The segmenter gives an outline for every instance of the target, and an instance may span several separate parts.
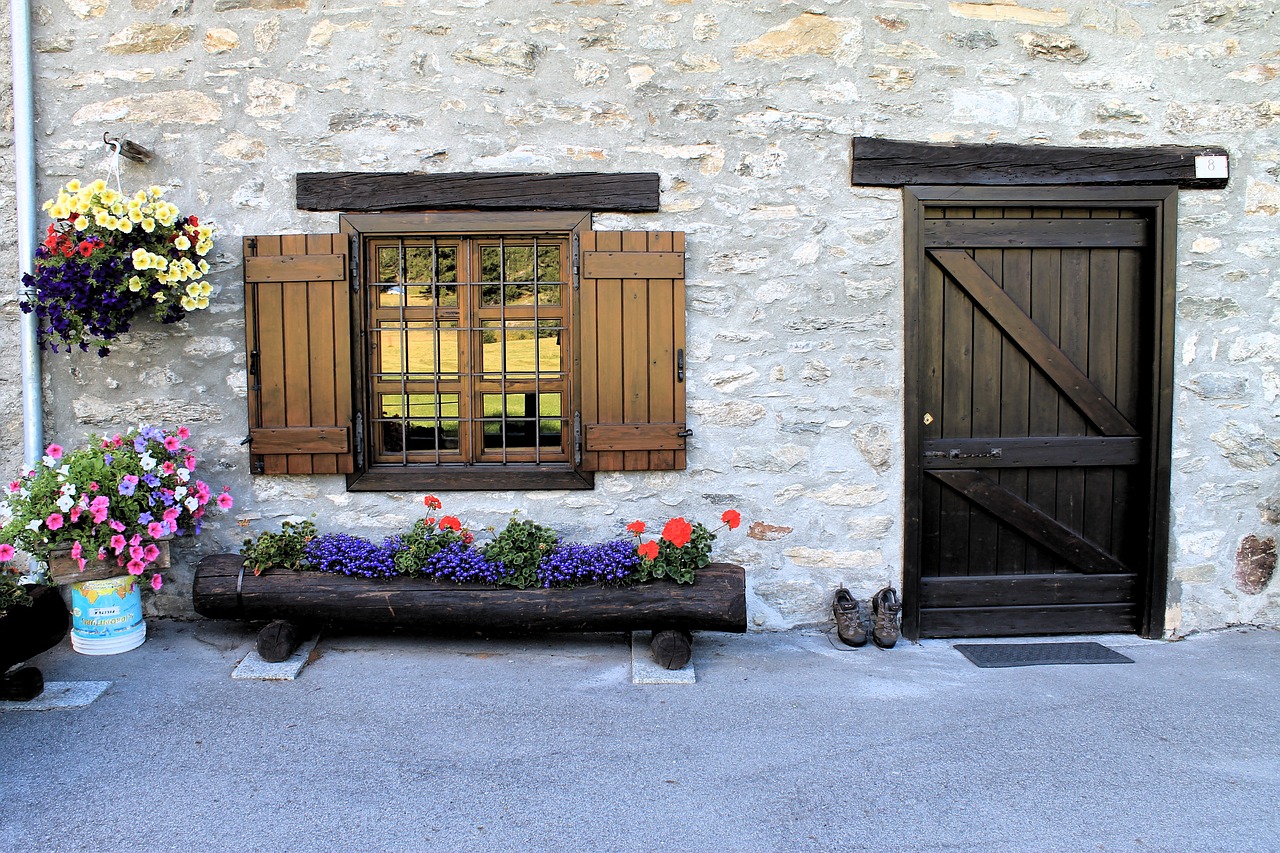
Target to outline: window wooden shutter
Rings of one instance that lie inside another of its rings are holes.
[[[602,232],[580,231],[580,328],[582,447],[581,469],[588,471],[670,470],[686,468],[686,442],[684,364],[685,330],[684,232]]]
[[[347,238],[338,234],[246,237],[244,269],[247,343],[249,355],[249,443],[254,473],[279,474],[348,473],[354,470],[352,353]]]

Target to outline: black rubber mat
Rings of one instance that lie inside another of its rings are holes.
[[[989,668],[1059,664],[1093,664],[1134,663],[1132,659],[1096,642],[1054,642],[1046,643],[956,644],[952,646],[978,667]]]

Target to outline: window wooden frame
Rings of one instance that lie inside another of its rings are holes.
[[[685,234],[665,231],[592,232],[589,211],[437,212],[426,213],[346,214],[340,217],[340,233],[244,237],[250,469],[255,474],[344,473],[352,491],[591,489],[595,471],[680,470],[686,466],[685,381]],[[572,423],[571,450],[562,464],[474,463],[395,465],[370,464],[370,356],[361,265],[368,269],[367,247],[371,241],[457,237],[501,239],[505,235],[566,240],[572,254],[564,356],[561,424]]]
[[[349,491],[413,490],[588,489],[594,486],[593,474],[580,470],[572,458],[572,421],[567,420],[562,440],[566,449],[563,460],[536,463],[522,454],[509,454],[507,462],[478,461],[461,456],[454,462],[396,464],[374,458],[375,443],[372,438],[372,398],[369,343],[363,329],[353,359],[356,406],[364,407],[357,421],[357,456],[365,456],[347,478]],[[461,241],[460,245],[478,251],[483,238],[510,236],[562,239],[569,246],[574,234],[590,229],[589,211],[500,213],[452,212],[373,214],[345,214],[339,217],[339,229],[351,242],[352,250],[362,261],[356,274],[360,284],[352,292],[352,313],[364,323],[365,301],[364,271],[371,262],[367,248],[383,239],[405,237],[435,237]],[[563,412],[578,411],[573,365],[564,365],[566,376]],[[465,392],[459,396],[462,413],[469,415]],[[565,315],[572,314],[572,305],[565,305]],[[465,443],[473,443],[480,438],[472,435]],[[466,340],[459,356],[466,357]],[[491,390],[485,383],[475,378],[477,384]],[[472,420],[474,428],[483,428],[478,421]],[[467,264],[479,261],[468,257]]]

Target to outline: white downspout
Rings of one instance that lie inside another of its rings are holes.
[[[15,172],[19,274],[33,273],[37,215],[34,94],[32,60],[31,13],[29,0],[10,0],[13,88]],[[36,313],[21,313],[20,339],[25,471],[37,468],[43,454],[44,422],[43,413],[41,360],[37,338],[38,320]]]

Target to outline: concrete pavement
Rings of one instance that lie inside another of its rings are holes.
[[[416,851],[503,850],[678,851],[1259,851],[1280,849],[1280,725],[1280,633],[1240,628],[1167,643],[1128,637],[1095,638],[1133,658],[1136,664],[978,669],[943,641],[844,651],[822,633],[699,635],[695,643],[696,685],[633,685],[629,644],[625,635],[570,635],[500,640],[325,635],[297,681],[238,681],[229,675],[253,644],[253,629],[235,623],[151,621],[145,646],[112,658],[78,656],[66,643],[36,659],[49,681],[110,681],[103,695],[79,710],[0,711],[0,851]]]

